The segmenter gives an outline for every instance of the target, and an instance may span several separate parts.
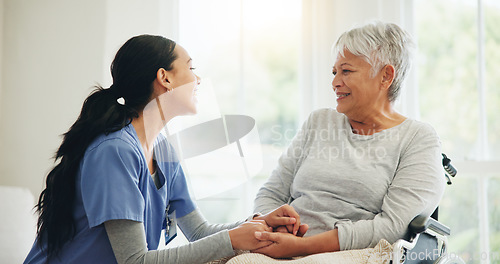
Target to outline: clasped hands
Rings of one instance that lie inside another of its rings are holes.
[[[302,249],[303,237],[308,229],[308,224],[300,224],[300,217],[296,211],[289,205],[284,205],[267,214],[254,217],[253,220],[245,222],[236,228],[231,230],[233,233],[232,240],[234,248],[251,250],[251,252],[264,254],[276,258],[285,258],[295,256],[303,255]],[[253,238],[249,239],[247,235],[249,231],[253,233]],[[239,230],[240,239],[233,234]]]

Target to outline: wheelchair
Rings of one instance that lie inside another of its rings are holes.
[[[458,256],[447,253],[447,238],[450,234],[450,228],[438,221],[438,207],[430,217],[420,215],[414,218],[409,225],[408,232],[405,238],[399,240],[394,244],[391,264],[426,264],[430,263],[441,264],[451,264],[455,263],[459,264],[466,263]],[[448,186],[452,184],[450,176],[454,177],[457,173],[456,169],[450,164],[451,160],[443,153],[442,163],[445,171],[445,176]]]

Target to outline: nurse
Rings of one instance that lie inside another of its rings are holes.
[[[184,49],[172,41],[161,36],[141,35],[129,39],[118,51],[111,66],[113,84],[108,88],[99,87],[86,98],[79,117],[66,134],[55,156],[56,166],[47,174],[46,185],[39,198],[36,208],[39,214],[36,240],[24,263],[202,263],[232,255],[234,249],[251,250],[267,246],[272,242],[259,241],[254,238],[254,232],[270,231],[275,227],[286,225],[296,235],[300,225],[300,217],[290,206],[282,206],[266,215],[257,215],[233,224],[213,225],[206,221],[189,196],[185,176],[173,149],[160,132],[171,119],[177,116],[196,113],[196,92],[200,79],[193,71],[192,60]],[[161,231],[166,228],[166,243],[175,236],[174,228],[178,225],[191,243],[180,247],[158,250]]]

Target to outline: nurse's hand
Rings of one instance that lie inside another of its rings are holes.
[[[233,249],[246,250],[253,250],[264,247],[268,246],[274,242],[272,241],[263,241],[256,239],[255,234],[257,232],[272,232],[272,228],[267,225],[265,221],[261,220],[252,220],[244,223],[230,230],[229,229],[229,234],[233,248]]]
[[[253,219],[258,220],[263,220],[271,227],[276,228],[281,227],[286,227],[287,232],[294,235],[298,235],[299,227],[301,226],[300,219],[299,215],[292,206],[286,204],[281,206],[273,211],[267,214],[262,216],[258,216]],[[279,232],[284,229],[280,228]]]

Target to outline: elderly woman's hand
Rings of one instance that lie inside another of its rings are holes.
[[[265,215],[255,217],[254,220],[263,220],[271,227],[281,229],[278,231],[284,231],[283,227],[285,227],[288,232],[294,234],[292,235],[297,235],[299,231],[301,225],[300,221],[300,217],[293,207],[287,204],[281,206],[273,211]]]
[[[302,251],[306,248],[304,244],[306,239],[289,233],[273,232],[256,232],[255,237],[259,240],[263,241],[274,242],[270,245],[251,251],[254,253],[260,253],[275,258],[286,258],[303,255],[306,255],[306,253]]]
[[[312,254],[338,251],[340,250],[338,236],[338,229],[334,229],[313,236],[305,237],[295,236],[289,233],[273,232],[255,232],[255,238],[263,242],[273,242],[270,245],[253,250],[252,252],[264,254],[274,258],[287,258],[297,256],[304,256]]]

